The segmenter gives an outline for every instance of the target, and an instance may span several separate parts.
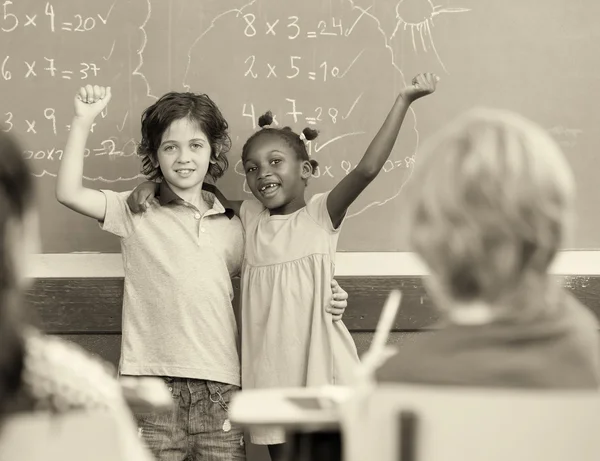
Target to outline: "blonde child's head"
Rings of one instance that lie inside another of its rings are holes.
[[[409,208],[407,217],[411,245],[428,266],[432,275],[429,282],[435,296],[450,303],[481,303],[501,309],[524,304],[514,301],[547,283],[547,271],[558,249],[564,244],[569,228],[574,197],[574,183],[571,170],[557,144],[541,127],[521,116],[507,111],[484,109],[475,109],[461,116],[432,138],[419,155],[409,189]]]

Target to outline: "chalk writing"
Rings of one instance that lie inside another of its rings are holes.
[[[578,139],[583,132],[581,129],[567,128],[563,126],[555,126],[547,130],[554,138],[558,142],[561,147],[566,148],[570,148],[574,147],[577,143]]]
[[[404,33],[415,50],[437,53],[430,31],[431,19],[447,13],[465,12],[469,9],[436,6],[427,0],[385,1],[387,10],[375,12],[378,6],[362,6],[354,0],[342,0],[325,9],[315,0],[307,0],[310,4],[284,5],[276,0],[239,0],[234,8],[215,2],[190,4],[185,13],[166,2],[143,0],[127,5],[111,0],[100,0],[85,11],[74,0],[21,3],[15,0],[1,0],[0,29],[4,37],[15,37],[8,46],[0,45],[0,83],[10,91],[25,88],[31,102],[24,108],[10,98],[0,113],[1,129],[22,136],[27,147],[23,154],[33,164],[37,177],[51,177],[55,174],[73,115],[71,99],[79,87],[87,84],[112,85],[114,101],[91,128],[90,138],[84,155],[89,159],[86,168],[100,169],[98,174],[88,176],[108,181],[131,181],[139,179],[140,162],[136,157],[140,113],[165,91],[182,89],[212,94],[228,119],[234,144],[229,156],[236,177],[245,175],[238,166],[241,144],[257,128],[257,117],[269,108],[274,114],[273,126],[291,126],[296,132],[307,126],[320,130],[319,137],[307,143],[307,152],[321,163],[312,176],[319,188],[330,188],[355,168],[399,88],[407,83],[396,53],[403,48],[398,38]],[[385,163],[382,174],[393,187],[370,188],[360,200],[358,213],[393,199],[408,179],[415,163],[419,139],[415,111],[409,111],[403,132],[408,141]],[[34,31],[45,41],[53,41],[50,47],[20,46]],[[181,25],[188,15],[203,18],[196,30]],[[409,2],[420,2],[424,13],[416,17]],[[247,185],[241,178],[235,184],[248,194]],[[392,27],[381,25],[383,19],[395,19]],[[212,62],[222,54],[229,57],[218,64]],[[231,181],[229,172],[222,181]]]
[[[97,77],[100,69],[94,62],[87,63],[83,62],[79,64],[78,72],[74,76],[74,71],[69,69],[59,70],[55,65],[55,59],[45,57],[43,58],[47,63],[48,67],[43,68],[51,77],[60,76],[64,79],[70,80],[73,78],[84,80],[90,77]],[[22,60],[23,66],[20,67],[21,76],[25,79],[38,77],[39,71],[36,67],[37,60]],[[7,81],[13,79],[13,72],[9,71],[10,66],[9,64],[10,56],[6,55],[3,59],[0,70],[3,79]]]
[[[453,13],[464,13],[470,11],[470,8],[454,7],[444,7],[440,5],[434,5],[433,0],[422,0],[414,1],[410,2],[401,1],[397,3],[395,9],[396,25],[389,39],[394,39],[398,33],[402,34],[406,33],[410,35],[414,52],[417,53],[420,48],[423,52],[433,51],[442,68],[447,72],[446,67],[441,58],[436,48],[432,32],[434,18],[439,15]],[[421,8],[415,8],[413,4],[418,4]]]
[[[47,17],[47,23],[51,32],[56,32],[57,30],[71,32],[87,32],[91,31],[98,25],[106,25],[109,17],[114,7],[114,2],[106,14],[87,15],[77,14],[66,16],[57,23],[56,15],[53,4],[46,2],[43,11],[43,15]],[[38,17],[42,12],[32,12],[17,14],[15,10],[15,6],[12,1],[6,0],[2,5],[2,14],[0,30],[7,33],[15,31],[19,28],[33,28],[38,27]]]
[[[302,56],[290,56],[287,65],[283,66],[272,62],[262,62],[257,65],[257,60],[255,55],[248,56],[244,61],[245,66],[243,76],[255,79],[263,76],[267,79],[281,77],[285,77],[292,80],[300,75],[306,75],[309,80],[326,82],[332,78],[343,78],[358,60],[364,51],[362,49],[342,73],[338,66],[332,65],[327,61],[323,61],[306,72],[302,72]],[[281,70],[277,70],[277,66],[285,68]]]
[[[334,17],[320,20],[309,27],[305,24],[302,25],[300,17],[293,15],[273,20],[257,21],[256,15],[252,13],[247,13],[242,16],[245,37],[255,37],[259,32],[257,26],[261,30],[260,34],[274,37],[283,35],[289,40],[294,40],[302,36],[309,38],[315,38],[322,36],[343,37],[351,33],[351,28],[344,29],[342,19]]]
[[[30,117],[31,118],[14,119],[14,112],[10,111],[5,113],[4,125],[7,127],[2,131],[9,132],[16,127],[26,128],[27,133],[37,134],[39,128],[36,124],[39,119]],[[68,132],[70,129],[70,124],[63,123],[70,119],[70,114],[62,119],[62,123],[60,126],[56,116],[56,110],[53,108],[44,108],[39,115],[43,117],[50,122],[51,131],[55,136],[61,132],[58,129],[59,126],[65,127],[64,132]],[[90,130],[93,134],[96,123],[93,123]],[[106,108],[102,114],[102,118],[106,117],[107,113]]]
[[[103,140],[99,142],[98,147],[94,147],[90,148],[86,147],[84,151],[84,157],[100,157],[104,156],[113,157],[131,157],[136,155],[137,142],[133,139],[130,139],[120,147],[117,146],[118,140],[115,136],[112,138]],[[62,158],[63,152],[62,148],[54,147],[35,151],[29,150],[22,151],[24,158],[28,160],[60,161]]]

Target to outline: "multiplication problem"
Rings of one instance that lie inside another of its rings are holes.
[[[415,160],[413,156],[408,156],[400,160],[396,160],[388,159],[382,168],[382,173],[388,173],[400,169],[409,169],[414,167]],[[324,177],[329,177],[334,178],[338,175],[337,164],[325,166],[319,165],[319,168],[313,173],[313,177],[317,178]],[[341,160],[339,163],[339,167],[343,176],[347,175],[356,168],[358,163],[353,163],[349,160]]]
[[[7,81],[12,79],[14,73],[23,76],[24,79],[31,79],[43,73],[52,77],[60,77],[67,80],[76,79],[84,80],[90,77],[97,77],[100,69],[95,63],[79,63],[78,69],[74,70],[59,70],[55,65],[55,59],[43,57],[44,61],[39,64],[36,60],[28,61],[24,60],[22,65],[18,62],[14,64],[10,61],[11,57],[7,55],[4,58],[0,67],[0,72],[1,78]],[[18,73],[20,68],[21,74]]]
[[[294,119],[294,123],[298,123],[299,118],[303,118],[306,123],[310,125],[315,125],[323,122],[323,117],[327,117],[333,124],[337,123],[339,116],[339,110],[334,107],[326,108],[320,107],[316,107],[313,112],[310,113],[311,116],[301,116],[306,115],[296,109],[296,101],[292,99],[286,99],[291,105],[290,111],[285,113],[286,116],[290,116]],[[242,116],[250,118],[252,121],[252,128],[256,129],[256,123],[257,117],[254,106],[253,104],[243,104],[242,112]],[[279,124],[276,114],[273,114],[274,119],[273,124],[278,127]]]
[[[319,161],[319,167],[312,173],[312,177],[316,179],[326,179],[331,178],[335,179],[341,177],[346,176],[356,168],[358,164],[346,159],[335,161],[332,164],[330,158],[328,163]],[[407,170],[415,166],[414,156],[410,157],[406,157],[401,160],[396,160],[388,159],[381,170],[383,174],[389,173],[400,170]],[[235,173],[243,177],[246,175],[242,162],[240,159],[234,167]],[[245,179],[242,188],[244,192],[251,194],[251,192]],[[310,157],[313,155],[309,153]]]
[[[346,113],[342,116],[336,107],[325,107],[319,106],[313,109],[311,112],[305,113],[298,110],[297,103],[295,99],[286,98],[285,100],[288,105],[289,110],[285,112],[285,116],[291,117],[296,124],[301,119],[309,125],[316,125],[321,123],[331,121],[334,125],[340,121],[348,119],[362,97],[362,92],[354,101]],[[253,103],[243,103],[241,116],[250,118],[252,125],[252,129],[256,129],[257,125],[257,115]],[[273,114],[274,120],[274,125],[279,125],[276,114]]]
[[[284,77],[288,79],[294,79],[302,74],[301,65],[302,67],[302,56],[290,56],[289,66],[282,70],[277,68],[277,65],[266,61],[257,64],[257,59],[255,55],[251,55],[244,61],[245,67],[244,76],[255,79],[264,76],[268,79],[273,78]],[[326,82],[330,79],[335,78],[343,78],[358,60],[364,51],[363,49],[343,71],[341,72],[338,66],[333,66],[326,61],[324,61],[317,66],[306,73],[309,80]]]
[[[411,156],[407,156],[403,159],[398,160],[388,159],[382,168],[382,173],[389,173],[395,170],[400,169],[409,169],[414,167],[415,161],[415,155]],[[353,164],[350,160],[342,160],[340,163],[340,167],[347,176],[351,171],[355,169],[358,163]]]
[[[333,17],[329,20],[321,20],[317,22],[316,27],[307,30],[301,27],[299,16],[289,16],[284,19],[277,19],[273,21],[257,21],[256,15],[252,13],[247,13],[241,17],[244,23],[244,33],[246,37],[254,37],[258,35],[276,36],[280,36],[284,35],[288,40],[294,40],[300,37],[305,37],[309,39],[314,39],[320,36],[341,37],[346,37],[350,35],[358,22],[367,11],[363,11],[351,26],[344,28],[341,19],[337,19]]]
[[[106,25],[114,5],[114,3],[103,17],[100,13],[91,16],[75,14],[66,21],[57,20],[53,5],[49,2],[46,3],[43,13],[16,14],[14,10],[13,1],[7,0],[2,4],[2,9],[3,13],[0,19],[0,30],[7,33],[15,31],[18,27],[37,27],[39,22],[43,21],[48,24],[51,32],[56,32],[57,30],[73,32],[87,32],[92,30],[98,25]]]
[[[136,155],[136,151],[137,145],[134,139],[127,141],[121,149],[117,148],[116,138],[110,138],[100,142],[98,147],[90,149],[86,147],[84,150],[84,157],[97,157],[108,156],[131,157]],[[37,161],[61,161],[64,150],[54,147],[38,150],[26,150],[22,152],[23,156],[26,160]]]
[[[25,118],[21,120],[16,119],[13,112],[9,111],[10,112],[4,112],[2,117],[0,120],[0,124],[4,126],[3,131],[8,133],[14,129],[26,129],[25,134],[38,134],[37,118]],[[58,128],[59,124],[57,123],[56,112],[54,108],[45,108],[43,111],[44,123],[48,123],[54,134],[58,135]],[[93,123],[89,131],[93,133],[96,123]],[[107,108],[101,114],[104,119],[107,115]],[[71,129],[69,124],[64,125],[67,131]]]

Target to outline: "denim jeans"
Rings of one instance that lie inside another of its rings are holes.
[[[237,386],[210,381],[182,378],[163,377],[174,399],[173,410],[165,413],[148,413],[136,414],[140,433],[155,457],[159,461],[245,461],[245,451],[243,430],[230,424],[227,411],[232,394],[240,390]]]

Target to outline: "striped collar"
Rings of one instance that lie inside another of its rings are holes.
[[[182,200],[170,187],[167,182],[163,180],[163,181],[159,183],[158,190],[158,200],[161,206],[167,205],[173,202]],[[222,204],[215,196],[215,201],[213,207],[218,213],[223,213],[230,219],[232,219],[234,215],[234,211],[230,203],[225,200]],[[204,182],[201,189],[214,195],[216,189],[215,185]]]

